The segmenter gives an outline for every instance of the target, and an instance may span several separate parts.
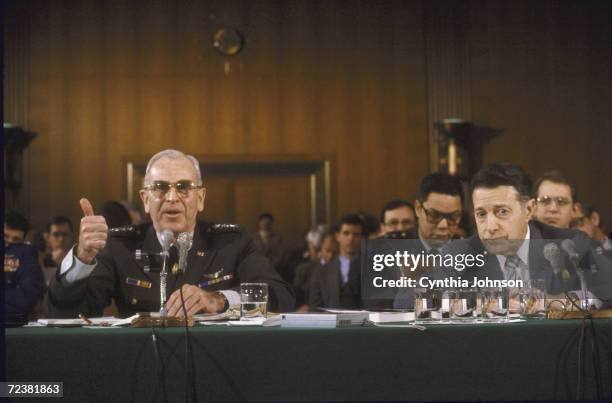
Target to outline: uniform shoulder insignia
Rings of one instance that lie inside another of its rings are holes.
[[[210,226],[207,230],[207,232],[212,233],[238,233],[242,232],[242,228],[239,225],[235,224],[227,224],[224,223],[220,224],[214,224]]]
[[[109,229],[109,235],[116,237],[140,237],[144,235],[140,226],[132,225],[127,225],[129,226],[117,227]]]

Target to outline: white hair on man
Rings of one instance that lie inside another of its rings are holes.
[[[166,149],[152,156],[147,165],[144,178],[144,186],[149,185],[150,181],[150,171],[155,162],[163,158],[172,159],[172,160],[181,159],[186,159],[190,161],[193,165],[196,173],[196,184],[201,187],[202,183],[202,178],[200,169],[200,165],[197,159],[191,155],[188,155],[180,151],[172,149]]]

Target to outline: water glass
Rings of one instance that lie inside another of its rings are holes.
[[[542,319],[546,318],[546,307],[547,303],[546,298],[546,287],[545,280],[541,279],[531,279],[523,283],[525,284],[519,291],[520,314],[521,318],[536,319]]]
[[[482,308],[481,315],[484,322],[503,322],[509,320],[509,291],[505,288],[484,288],[481,290],[482,294]]]
[[[457,289],[450,292],[450,318],[451,322],[469,323],[477,321],[480,317],[481,313],[481,304],[482,306],[481,294],[479,290],[474,288],[464,288],[460,289]]]
[[[240,290],[241,303],[240,308],[240,315],[241,319],[266,318],[267,316],[268,288],[267,283],[240,283]]]
[[[414,289],[415,299],[415,323],[424,323],[439,322],[442,318],[442,314],[441,310],[442,306],[442,291],[436,289],[416,288]]]

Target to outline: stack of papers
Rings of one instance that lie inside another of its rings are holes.
[[[295,313],[281,314],[281,327],[312,328],[331,328],[355,326],[362,326],[368,319],[369,312],[365,311],[345,311],[341,313]]]
[[[134,319],[137,315],[130,318],[122,319],[111,317],[87,318],[92,323],[88,323],[84,320],[79,318],[69,319],[56,319],[50,318],[40,319],[36,322],[29,325],[32,326],[63,327],[116,327],[130,324],[132,319]]]

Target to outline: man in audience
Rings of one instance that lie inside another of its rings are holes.
[[[575,186],[559,171],[554,170],[546,173],[537,180],[533,188],[533,196],[536,201],[536,207],[534,217],[541,222],[559,228],[570,228],[570,223],[576,212],[576,207],[577,198]]]
[[[308,311],[308,306],[310,286],[312,274],[318,267],[323,266],[331,261],[336,254],[338,249],[334,232],[329,232],[324,234],[319,238],[320,240],[316,246],[316,259],[301,264],[297,266],[294,281],[294,288],[296,292],[296,296],[298,311]]]
[[[585,272],[586,281],[592,293],[603,299],[609,299],[612,294],[612,262],[604,258],[594,256],[591,252],[589,239],[582,232],[569,229],[559,229],[531,219],[535,209],[535,201],[531,197],[531,179],[520,167],[505,163],[496,163],[482,169],[473,177],[471,185],[477,235],[467,239],[452,242],[441,252],[453,254],[472,255],[484,254],[484,267],[467,268],[462,271],[450,269],[454,276],[459,276],[471,282],[473,278],[496,280],[521,280],[525,285],[529,279],[544,279],[548,294],[562,298],[565,291],[573,291],[582,298],[580,291],[580,282],[567,257],[559,267],[553,267],[544,254],[544,248],[551,242],[567,239],[571,239],[581,257],[579,264],[584,268],[596,268]],[[601,305],[601,301],[597,301],[595,305]]]
[[[600,216],[598,212],[594,207],[581,203],[580,202],[576,212],[576,217],[571,222],[569,227],[580,230],[586,233],[592,241],[592,245],[595,249],[596,253],[604,253],[608,258],[612,259],[612,241],[603,231],[600,227]]]
[[[312,274],[309,296],[309,304],[312,310],[320,307],[352,309],[361,307],[361,263],[359,253],[363,230],[363,224],[359,216],[355,214],[345,214],[338,222],[335,236],[339,249],[339,254],[322,267],[316,268]]]
[[[47,251],[42,264],[46,267],[57,267],[63,259],[72,246],[73,238],[73,225],[69,218],[62,216],[56,216],[51,219],[47,225],[43,235],[47,244]]]
[[[405,232],[415,227],[416,223],[416,218],[413,205],[407,201],[397,199],[388,202],[381,211],[380,216],[380,221],[383,235],[390,232],[397,232],[395,231]]]
[[[140,196],[146,212],[153,222],[109,231],[104,217],[95,215],[91,204],[85,197],[80,201],[84,216],[81,220],[78,242],[65,257],[50,285],[49,302],[51,315],[74,317],[80,313],[97,317],[114,297],[120,316],[130,316],[137,312],[160,311],[160,251],[169,231],[175,237],[184,233],[191,234],[193,238],[185,261],[186,265],[184,274],[180,275],[174,269],[168,274],[166,289],[169,297],[165,306],[168,316],[184,316],[183,305],[187,315],[203,312],[215,313],[240,306],[239,284],[246,282],[266,282],[269,289],[269,309],[276,312],[291,310],[295,307],[294,295],[290,286],[282,280],[265,257],[258,254],[252,240],[239,226],[231,224],[213,224],[196,221],[197,213],[203,210],[206,190],[203,186],[199,162],[193,157],[176,150],[164,150],[153,156],[148,163]],[[177,258],[172,245],[168,267],[173,268]],[[138,249],[146,255],[138,261],[134,255]]]
[[[282,274],[285,270],[285,265],[287,252],[283,241],[280,235],[273,230],[274,218],[270,213],[263,213],[258,218],[258,230],[254,239],[255,244],[272,263],[275,269]]]
[[[5,314],[8,325],[25,324],[42,295],[43,285],[42,273],[38,261],[37,251],[33,246],[23,243],[25,236],[30,226],[27,221],[20,213],[10,211],[5,214],[4,229],[5,246],[4,257],[5,301]]]
[[[423,251],[429,254],[438,254],[440,248],[447,244],[456,234],[462,216],[463,190],[461,182],[457,177],[444,173],[439,172],[426,175],[420,182],[418,190],[418,198],[415,203],[418,226],[406,232],[388,232],[385,237],[391,239],[409,239],[418,240],[412,252],[417,254]],[[393,307],[397,309],[412,309],[414,305],[414,290],[410,288],[399,289],[393,302]],[[404,274],[415,279],[425,274],[422,270],[418,269]]]

